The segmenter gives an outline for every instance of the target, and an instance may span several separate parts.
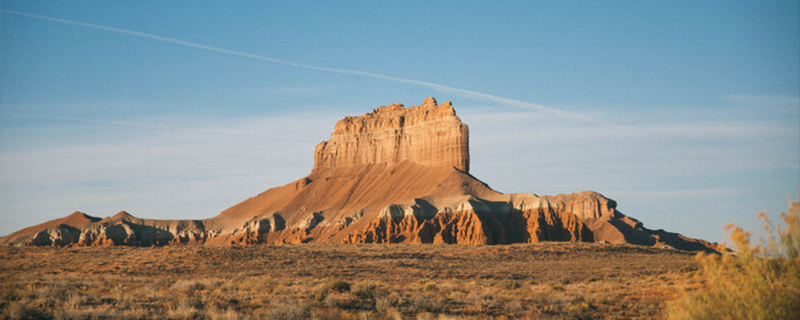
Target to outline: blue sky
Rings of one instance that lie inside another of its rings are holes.
[[[207,218],[251,196],[302,177],[311,172],[314,144],[328,138],[336,120],[396,102],[415,106],[428,96],[451,101],[471,130],[471,172],[500,192],[553,194],[595,190],[619,202],[618,210],[643,221],[646,226],[722,242],[722,225],[732,221],[748,229],[759,229],[755,214],[763,209],[774,216],[787,208],[786,193],[796,199],[800,183],[800,4],[796,1],[611,2],[465,1],[236,1],[5,1],[0,16],[0,235],[80,210],[95,216],[109,216],[123,209],[146,219]]]

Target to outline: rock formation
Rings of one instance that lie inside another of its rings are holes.
[[[407,108],[399,104],[380,107],[360,117],[345,117],[336,124],[330,140],[319,143],[315,149],[314,167],[308,176],[283,186],[267,190],[224,211],[214,218],[202,220],[157,220],[136,218],[125,212],[100,220],[80,213],[25,229],[0,239],[0,244],[72,246],[111,245],[143,246],[177,244],[240,244],[321,242],[344,243],[427,243],[490,244],[526,243],[545,241],[597,241],[671,247],[688,250],[715,250],[714,244],[661,230],[655,231],[644,228],[640,222],[616,211],[616,202],[592,191],[563,195],[541,197],[534,194],[501,194],[469,174],[468,126],[460,121],[449,101],[438,105],[434,98],[427,98],[421,105]]]
[[[81,227],[94,223],[102,219],[90,216],[80,212],[75,212],[65,217],[53,220],[47,222],[22,229],[4,237],[0,238],[0,244],[26,244],[29,242],[34,245],[51,245],[60,246],[74,244],[77,236],[79,236]]]
[[[437,106],[435,99],[429,97],[419,106],[407,108],[400,104],[380,107],[361,117],[346,117],[337,123],[329,141],[324,141],[315,147],[315,168],[336,168],[385,163],[395,165],[404,161],[408,161],[428,166],[451,166],[465,172],[469,172],[468,127],[459,120],[449,101]]]

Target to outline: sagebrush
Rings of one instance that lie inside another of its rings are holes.
[[[756,243],[751,242],[751,233],[731,224],[725,226],[736,251],[725,251],[720,255],[699,253],[697,259],[702,266],[701,271],[707,282],[703,289],[697,292],[687,294],[668,307],[669,319],[800,319],[800,229],[800,201],[790,202],[789,209],[780,215],[783,224],[774,227],[764,211],[758,214],[767,238],[759,238]]]

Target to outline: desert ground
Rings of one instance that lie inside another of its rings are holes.
[[[686,252],[626,245],[548,242],[536,244],[485,246],[449,245],[338,245],[324,244],[225,246],[109,247],[57,248],[49,247],[0,247],[0,308],[3,318],[124,319],[158,318],[179,319],[497,319],[651,319],[664,317],[665,302],[702,285],[694,255]]]

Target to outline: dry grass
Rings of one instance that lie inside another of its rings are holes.
[[[629,246],[564,243],[496,246],[421,245],[269,245],[212,247],[208,246],[177,246],[157,248],[108,247],[102,248],[0,248],[0,310],[3,318],[91,319],[95,318],[246,319],[435,319],[589,319],[598,318],[641,319],[664,318],[664,301],[673,299],[686,288],[698,288],[702,281],[695,273],[699,266],[691,254],[675,251]]]
[[[722,256],[699,254],[696,259],[702,264],[701,274],[707,281],[700,291],[687,294],[669,306],[669,315],[670,319],[800,319],[800,202],[795,202],[790,205],[788,213],[781,213],[782,224],[775,229],[764,212],[758,214],[767,236],[767,240],[760,239],[754,245],[750,240],[750,233],[732,224],[726,226],[737,251],[724,253]]]

